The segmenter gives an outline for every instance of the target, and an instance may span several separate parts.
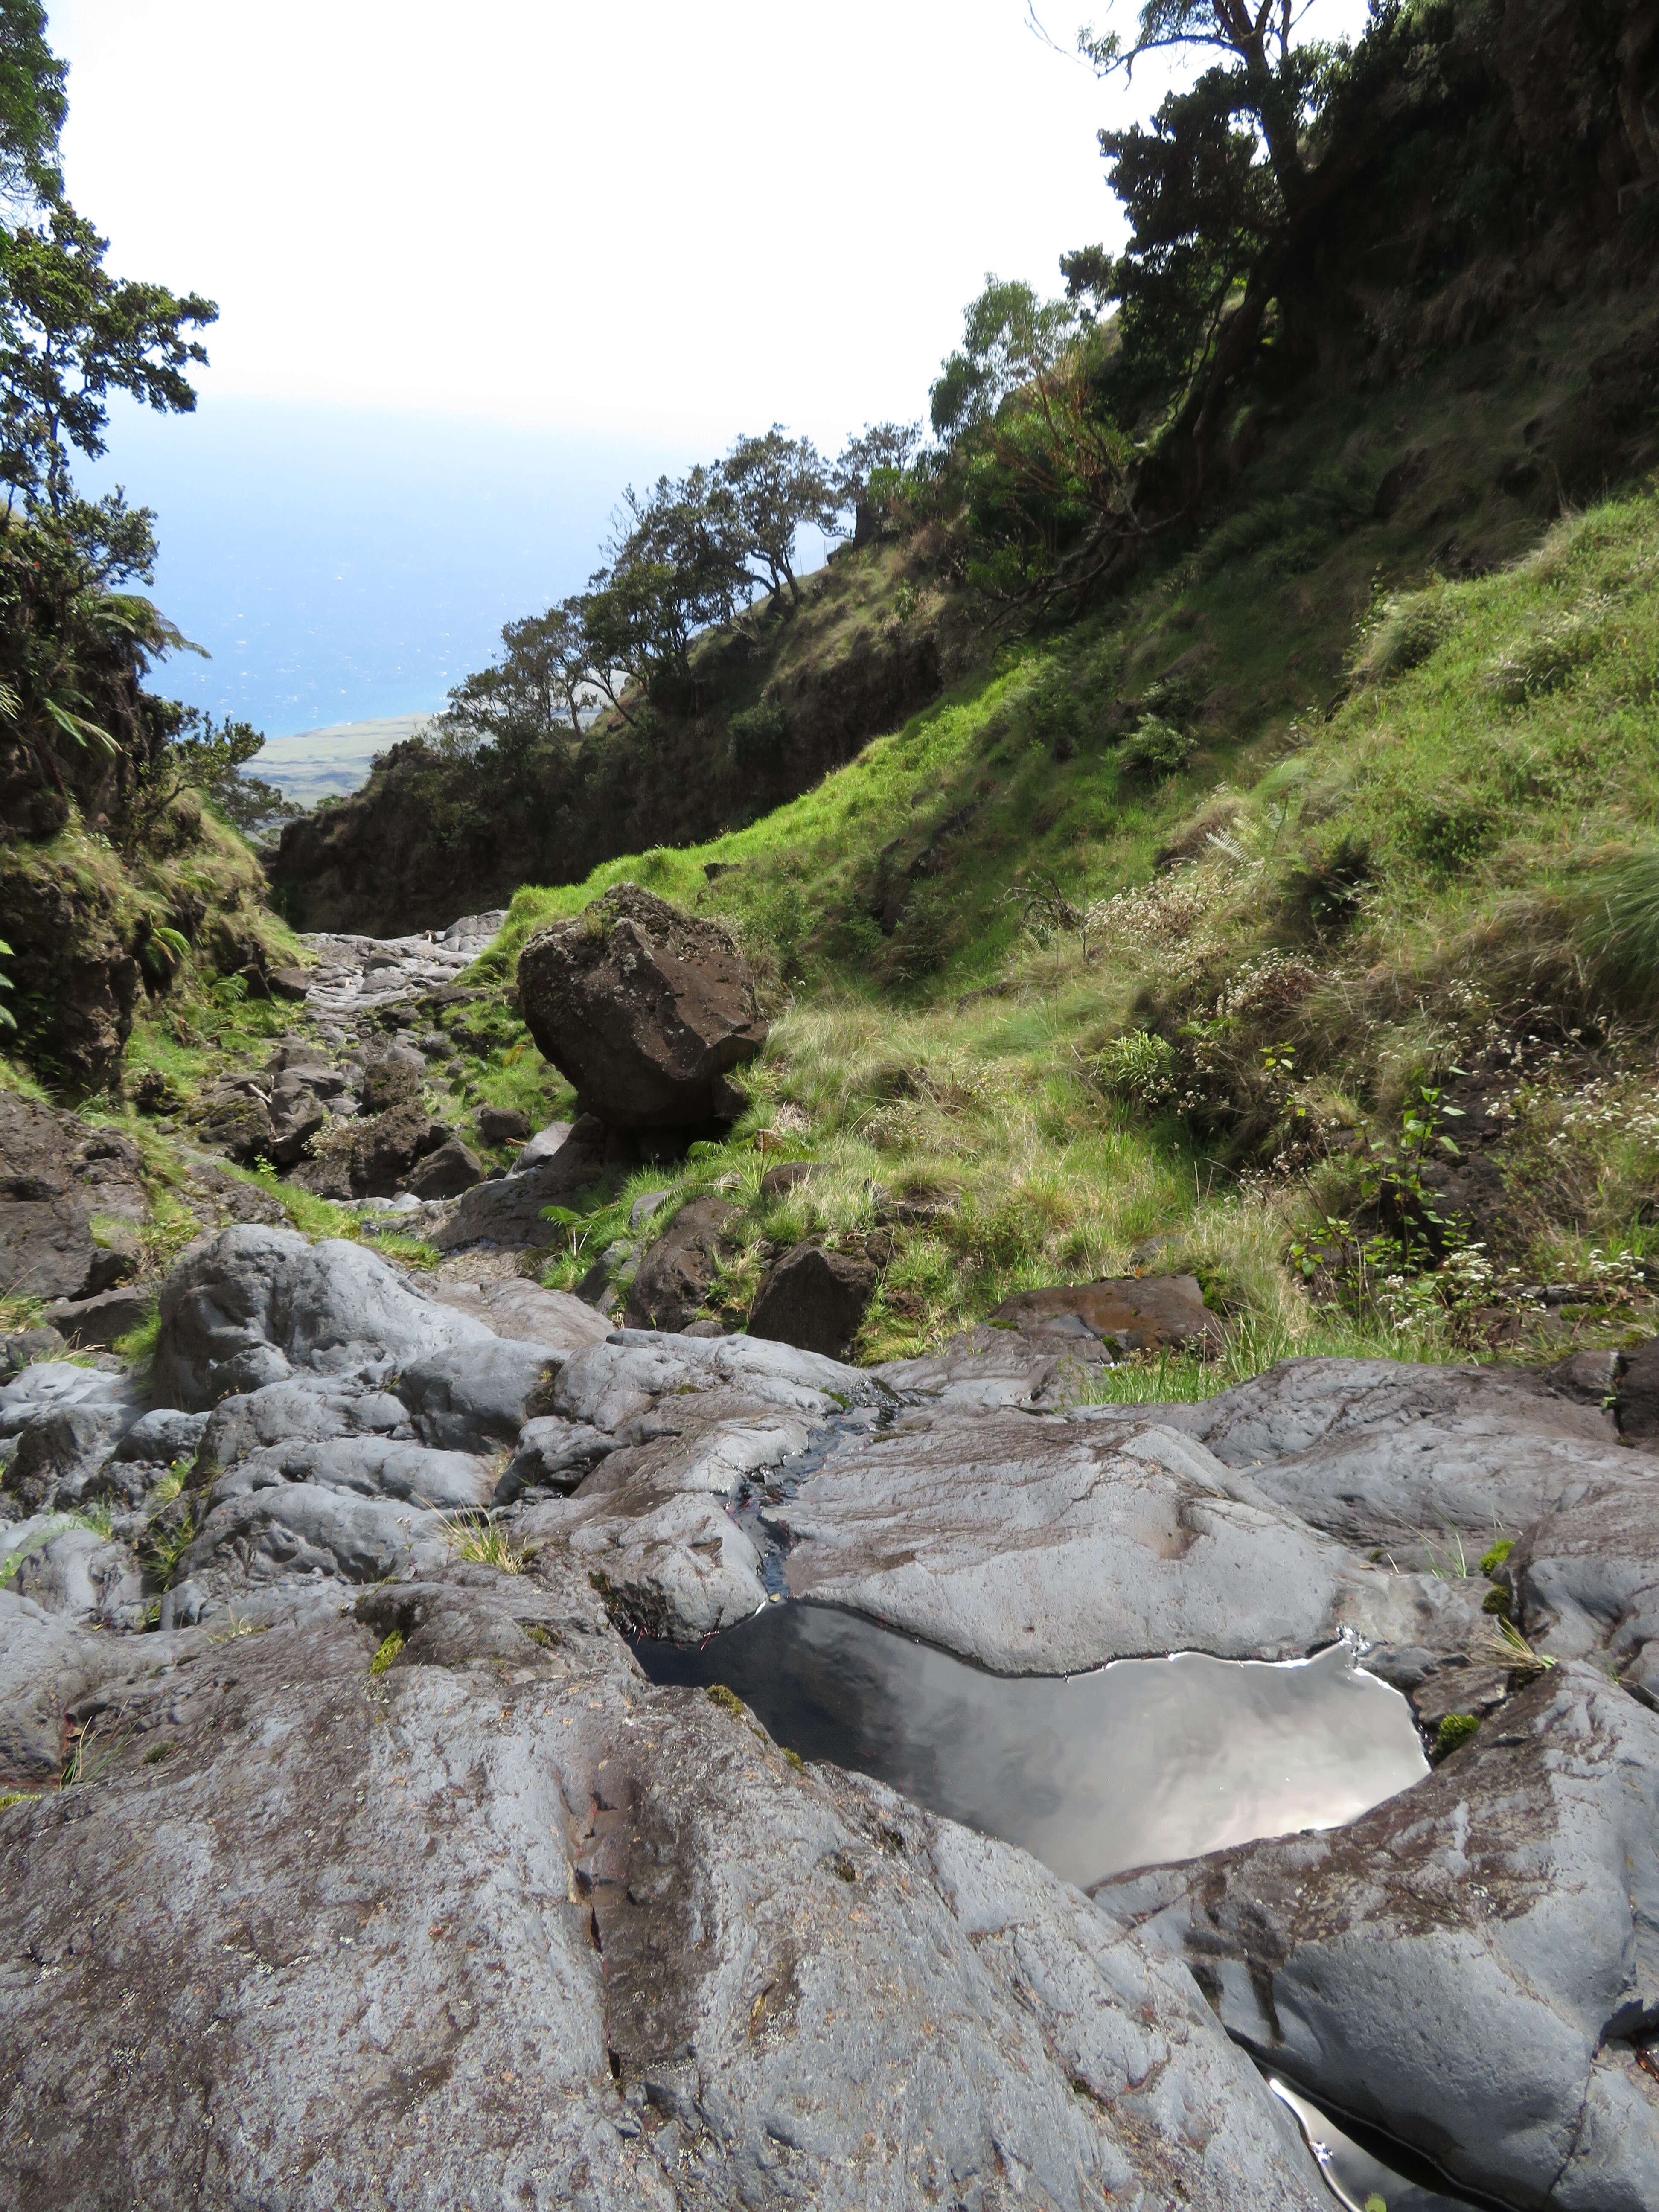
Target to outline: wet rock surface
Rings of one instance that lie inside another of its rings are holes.
[[[1659,1719],[1593,1669],[1569,1663],[1534,1681],[1425,1783],[1332,1834],[1249,1845],[1192,1865],[1129,1876],[1094,1893],[1107,1911],[1165,1942],[1189,1964],[1229,2032],[1276,2069],[1430,2156],[1453,2178],[1518,2206],[1638,2206],[1659,2201],[1659,2087],[1644,2055],[1659,2022]]]
[[[616,1129],[682,1129],[734,1115],[737,1097],[724,1079],[759,1051],[768,1036],[747,964],[723,927],[685,915],[635,884],[620,884],[573,921],[538,933],[520,955],[519,988],[525,1018],[540,1050],[573,1084],[583,1107]]]
[[[689,1334],[718,1263],[722,1201],[629,1221],[629,1326],[517,1274],[518,1250],[604,1166],[606,1133],[591,1118],[530,1140],[513,1171],[416,1213],[447,1257],[437,1277],[413,1276],[371,1248],[248,1220],[204,1237],[159,1286],[160,1340],[143,1385],[106,1355],[35,1362],[0,1387],[0,1782],[23,1801],[0,1809],[0,2025],[19,2204],[531,2203],[1314,2206],[1329,2200],[1254,2059],[1514,2206],[1634,2207],[1659,2200],[1656,1840],[1659,1803],[1659,1461],[1605,1411],[1596,1378],[1299,1359],[1197,1405],[1079,1406],[1079,1379],[1123,1334],[1071,1291],[917,1359],[866,1371],[838,1358],[851,1331]],[[685,1653],[789,1595],[832,1603],[1006,1675],[1063,1675],[1138,1654],[1294,1659],[1346,1638],[1443,1739],[1432,1776],[1332,1834],[1282,1838],[1118,1879],[1088,1899],[1027,1856],[831,1767],[799,1768],[733,1700],[647,1682],[626,1639],[646,1635]],[[20,1202],[83,1307],[127,1291],[88,1225],[130,1164],[57,1116],[38,1128],[50,1192]],[[420,1053],[403,1044],[342,1067],[295,1040],[259,1080],[272,1128],[350,1097],[366,1127],[418,1102]],[[1188,1293],[1139,1279],[1140,1313],[1202,1329]]]

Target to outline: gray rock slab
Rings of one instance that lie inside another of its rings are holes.
[[[489,1504],[496,1482],[493,1461],[460,1451],[429,1449],[414,1441],[374,1436],[360,1436],[306,1443],[293,1442],[253,1449],[212,1486],[211,1504],[293,1483],[313,1484],[365,1497],[395,1499],[439,1510],[471,1510]]]
[[[390,1372],[431,1352],[490,1340],[483,1324],[439,1304],[373,1251],[338,1239],[310,1245],[295,1231],[240,1224],[226,1230],[182,1260],[161,1289],[161,1330],[153,1376],[155,1402],[201,1411],[229,1395],[250,1392],[301,1368],[325,1374]]]
[[[125,1461],[138,1461],[168,1466],[181,1457],[193,1457],[210,1417],[204,1413],[187,1413],[175,1408],[157,1408],[143,1414],[124,1436],[116,1456]]]
[[[359,1583],[378,1581],[416,1567],[441,1567],[450,1553],[441,1516],[391,1498],[358,1497],[316,1481],[283,1481],[226,1498],[211,1505],[184,1557],[184,1572],[200,1578],[216,1565],[239,1582],[319,1575]]]
[[[99,1784],[0,1813],[0,2047],[28,2127],[12,2131],[7,2169],[18,2201],[85,2212],[121,2205],[416,2203],[434,2212],[489,2204],[627,2212],[728,2205],[884,2212],[932,2201],[971,2208],[1203,2205],[1207,2212],[1322,2212],[1328,2200],[1294,2130],[1173,1959],[1120,1930],[1032,1862],[830,1771],[795,1770],[754,1725],[693,1692],[648,1689],[614,1640],[580,1618],[592,1595],[577,1577],[551,1647],[513,1642],[510,1593],[491,1624],[486,1592],[376,1593],[376,1619],[283,1624],[157,1677]],[[404,1653],[378,1681],[367,1672],[389,1607],[424,1602]]]
[[[839,1603],[1004,1672],[1068,1673],[1121,1657],[1192,1649],[1225,1657],[1288,1658],[1349,1633],[1370,1643],[1446,1650],[1468,1644],[1486,1586],[1395,1573],[1349,1552],[1261,1494],[1251,1476],[1223,1468],[1201,1445],[1162,1424],[1161,1414],[1104,1429],[1088,1421],[951,1403],[908,1412],[891,1426],[849,1430],[775,1517],[791,1540],[786,1573],[795,1595]]]
[[[496,1497],[505,1505],[531,1489],[547,1488],[565,1492],[575,1489],[602,1458],[617,1448],[617,1440],[591,1425],[570,1420],[560,1415],[546,1415],[528,1420],[521,1430],[514,1455],[501,1477]]]
[[[127,1638],[82,1632],[72,1616],[49,1609],[10,1589],[0,1587],[0,1782],[9,1787],[40,1787],[57,1783],[68,1753],[70,1708],[126,1661],[131,1646]]]
[[[1519,1622],[1530,1639],[1558,1657],[1589,1657],[1601,1650],[1622,1667],[1659,1635],[1659,1474],[1638,1473],[1644,1462],[1633,1453],[1625,1462],[1634,1479],[1574,1486],[1571,1500],[1529,1528],[1507,1561],[1507,1578],[1517,1601]]]
[[[869,1371],[900,1396],[932,1398],[963,1406],[1036,1406],[1047,1409],[1079,1396],[1087,1366],[1099,1364],[1107,1357],[1099,1341],[1084,1331],[1076,1343],[1058,1348],[1051,1337],[1038,1345],[1013,1329],[978,1326],[948,1340],[936,1352],[915,1359],[886,1363]],[[1160,1408],[1176,1417],[1170,1425],[1179,1425],[1182,1408]]]
[[[1636,2040],[1659,2026],[1659,1717],[1591,1668],[1570,1664],[1542,1677],[1421,1784],[1338,1832],[1250,1845],[1188,1865],[1127,1876],[1095,1891],[1104,1911],[1162,1939],[1189,1964],[1231,2033],[1297,2085],[1428,2154],[1454,2178],[1515,2204],[1589,2212],[1659,2203],[1659,2085],[1638,2064]]]
[[[624,1328],[571,1358],[561,1372],[555,1391],[556,1409],[611,1432],[661,1398],[733,1387],[748,1401],[801,1413],[816,1420],[826,1420],[853,1405],[875,1405],[886,1401],[890,1395],[866,1372],[782,1344],[744,1337],[697,1339]]]
[[[1191,1648],[1224,1656],[1291,1657],[1330,1638],[1346,1555],[1291,1516],[1263,1502],[1193,1442],[1157,1425],[1109,1436],[1050,1417],[956,1407],[904,1415],[892,1428],[847,1435],[780,1515],[793,1540],[787,1571],[794,1594],[840,1603],[1006,1672],[1060,1673],[1091,1667],[1115,1657]]]
[[[3,1487],[31,1514],[77,1504],[137,1419],[140,1409],[136,1395],[112,1393],[82,1395],[41,1412],[15,1431],[15,1449],[8,1456],[3,1471]]]
[[[130,1613],[129,1626],[137,1626],[143,1615],[142,1582],[136,1560],[125,1547],[88,1528],[73,1526],[58,1528],[41,1543],[29,1547],[13,1577],[11,1587],[20,1598],[31,1600],[48,1613],[79,1617],[92,1615],[118,1622]]]
[[[46,1413],[75,1405],[114,1408],[131,1404],[136,1419],[137,1408],[131,1384],[126,1376],[71,1362],[41,1361],[28,1367],[0,1390],[0,1437],[15,1435]]]
[[[389,1434],[409,1426],[408,1410],[398,1396],[352,1382],[301,1374],[221,1401],[209,1415],[172,1417],[195,1419],[203,1425],[198,1447],[199,1463],[212,1469],[227,1468],[258,1446],[321,1442],[327,1438]]]

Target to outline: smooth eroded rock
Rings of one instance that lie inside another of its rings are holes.
[[[1231,2034],[1299,2087],[1426,2154],[1454,2178],[1510,2203],[1589,2212],[1659,2203],[1659,2085],[1639,2063],[1639,2045],[1659,2027],[1659,1717],[1590,1668],[1571,1665],[1543,1676],[1421,1784],[1331,1833],[1255,1844],[1194,1863],[1122,1877],[1093,1893],[1107,1912],[1157,1936],[1188,1962]]]

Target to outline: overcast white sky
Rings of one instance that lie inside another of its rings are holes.
[[[70,64],[64,167],[71,198],[111,239],[110,268],[218,301],[198,416],[174,422],[118,410],[95,487],[118,481],[160,514],[159,600],[214,659],[169,663],[166,684],[198,704],[249,716],[270,733],[441,705],[447,686],[489,657],[500,626],[585,582],[623,483],[715,456],[738,434],[779,420],[834,450],[866,421],[923,416],[930,383],[988,270],[1057,291],[1063,249],[1121,235],[1095,137],[1102,123],[1149,112],[1158,80],[1104,87],[1073,56],[1084,0],[1037,0],[1060,52],[1028,27],[1025,0],[53,0],[50,36]],[[1310,0],[1322,28],[1358,27],[1364,0]]]
[[[706,445],[778,417],[832,441],[866,418],[913,415],[988,270],[1056,289],[1059,252],[1115,230],[1094,133],[1114,113],[1145,112],[1156,83],[1109,88],[1031,34],[1024,0],[845,0],[811,8],[763,0],[58,0],[49,11],[53,41],[71,64],[65,168],[72,197],[112,238],[112,265],[218,299],[210,388],[226,393],[532,421],[551,428],[672,430]],[[1070,51],[1087,0],[1038,0],[1056,42]],[[1320,0],[1333,21],[1363,15],[1362,0]]]

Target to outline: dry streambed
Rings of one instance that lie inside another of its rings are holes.
[[[1255,2061],[1508,2205],[1638,2206],[1659,2200],[1659,2002],[1654,1462],[1619,1442],[1599,1408],[1520,1379],[1370,1364],[1294,1361],[1206,1406],[1041,1413],[1021,1403],[1015,1341],[1001,1332],[991,1389],[972,1340],[925,1368],[866,1372],[764,1340],[608,1331],[586,1306],[528,1284],[422,1286],[368,1249],[246,1224],[205,1242],[167,1279],[149,1402],[123,1374],[37,1363],[0,1395],[10,1576],[0,1596],[0,1758],[20,1798],[0,1814],[5,1944],[0,1984],[13,2199],[21,2204],[392,2203],[817,2203],[1316,2205],[1329,2200],[1294,2119]],[[730,1680],[759,1638],[754,1695],[784,1746],[738,1700],[650,1680],[632,1639],[697,1651]],[[791,1672],[803,1696],[857,1709],[834,1746],[871,1772],[787,1758],[792,1717],[767,1699]],[[1492,1529],[1516,1540],[1500,1579],[1400,1569],[1455,1516],[1470,1551]],[[1448,1711],[1484,1717],[1426,1777],[1403,1698],[1431,1733]],[[1212,1655],[1073,1682],[1051,1678],[1183,1648]],[[1346,1638],[1364,1651],[1279,1674],[1266,1666]],[[1494,1589],[1538,1658],[1501,1644]],[[1293,1680],[1336,1704],[1284,1704]]]

